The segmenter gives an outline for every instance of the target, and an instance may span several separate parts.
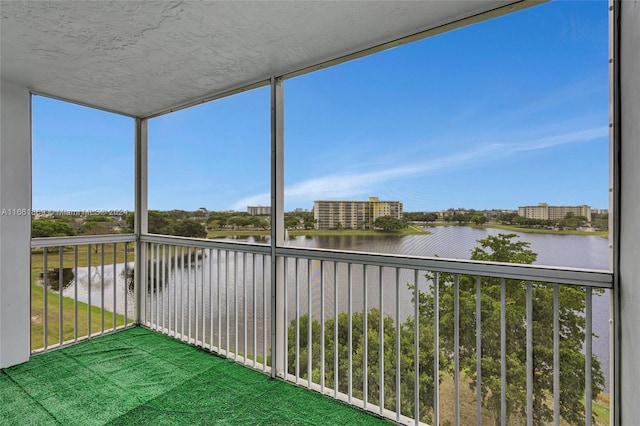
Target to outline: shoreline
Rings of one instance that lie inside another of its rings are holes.
[[[569,230],[562,231],[534,228],[526,228],[494,223],[488,223],[480,225],[468,224],[460,224],[441,222],[431,222],[433,223],[415,224],[410,225],[406,228],[398,231],[364,230],[355,230],[351,229],[339,230],[293,229],[286,230],[289,236],[372,236],[396,236],[419,235],[426,235],[430,234],[429,230],[420,228],[455,226],[479,228],[497,229],[512,232],[543,234],[564,235],[593,236],[608,238],[608,231],[595,231],[591,232],[587,231]],[[208,232],[207,238],[211,239],[217,238],[251,236],[270,236],[270,230],[217,230]]]

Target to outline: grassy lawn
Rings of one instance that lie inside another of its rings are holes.
[[[44,289],[37,285],[31,285],[31,347],[33,351],[44,347]],[[60,296],[56,293],[48,291],[47,296],[47,345],[59,344]],[[63,325],[63,341],[73,340],[75,335],[74,314],[74,300],[63,296],[62,301]],[[77,302],[78,325],[77,336],[80,338],[88,335],[89,318],[89,305],[82,302]],[[124,316],[116,314],[114,319],[114,313],[104,310],[104,321],[105,329],[113,329],[115,320],[115,327],[124,326]],[[91,333],[101,332],[101,307],[91,306]],[[127,318],[128,324],[132,323],[133,319]]]

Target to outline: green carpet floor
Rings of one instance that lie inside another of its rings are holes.
[[[382,425],[391,423],[326,396],[279,381],[166,336],[136,327],[31,358],[30,362],[0,371],[0,425],[7,425],[228,425]]]

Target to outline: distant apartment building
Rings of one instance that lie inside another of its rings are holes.
[[[467,214],[471,212],[472,211],[464,208],[450,208],[446,210],[442,210],[438,212],[439,219],[444,220],[449,217],[452,217],[459,214],[463,215]]]
[[[522,206],[518,207],[518,215],[522,217],[537,219],[552,220],[559,220],[564,219],[567,213],[572,213],[576,216],[583,216],[587,218],[588,222],[591,222],[591,210],[588,205],[574,206],[550,206],[546,203],[540,203],[536,206]]]
[[[247,209],[248,214],[252,216],[269,215],[271,214],[271,207],[269,206],[248,206]]]
[[[371,197],[366,201],[340,201],[326,200],[314,201],[314,206],[313,211],[317,229],[325,230],[330,229],[372,229],[375,221],[378,217],[385,216],[391,216],[400,219],[403,217],[403,206],[401,201],[381,201],[376,197]]]

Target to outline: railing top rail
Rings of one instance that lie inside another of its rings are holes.
[[[604,288],[613,288],[613,277],[610,271],[562,267],[513,264],[456,259],[437,258],[394,254],[379,254],[312,248],[277,247],[276,252],[277,256],[284,256],[388,267],[415,269],[434,272],[441,272],[546,282]],[[147,234],[141,237],[142,242],[179,245],[201,248],[208,248],[264,254],[271,254],[271,246],[249,243],[224,242],[207,239]],[[32,238],[31,248],[125,242],[134,242],[136,238],[134,234],[40,238]]]
[[[37,248],[63,246],[68,246],[94,244],[126,242],[132,242],[136,241],[136,236],[133,234],[110,234],[106,235],[97,235],[83,236],[61,237],[37,238],[31,238],[31,248]]]
[[[271,248],[269,245],[241,242],[224,242],[208,239],[192,238],[188,237],[170,236],[151,234],[141,235],[141,241],[146,242],[162,244],[179,245],[200,248],[207,248],[227,250],[249,252],[259,254],[271,254]]]
[[[435,258],[390,254],[379,254],[319,249],[278,247],[276,255],[283,256],[350,263],[364,264],[385,267],[416,269],[433,272],[440,272],[524,280],[605,288],[613,288],[613,277],[610,271],[533,265],[513,264],[456,259]]]

